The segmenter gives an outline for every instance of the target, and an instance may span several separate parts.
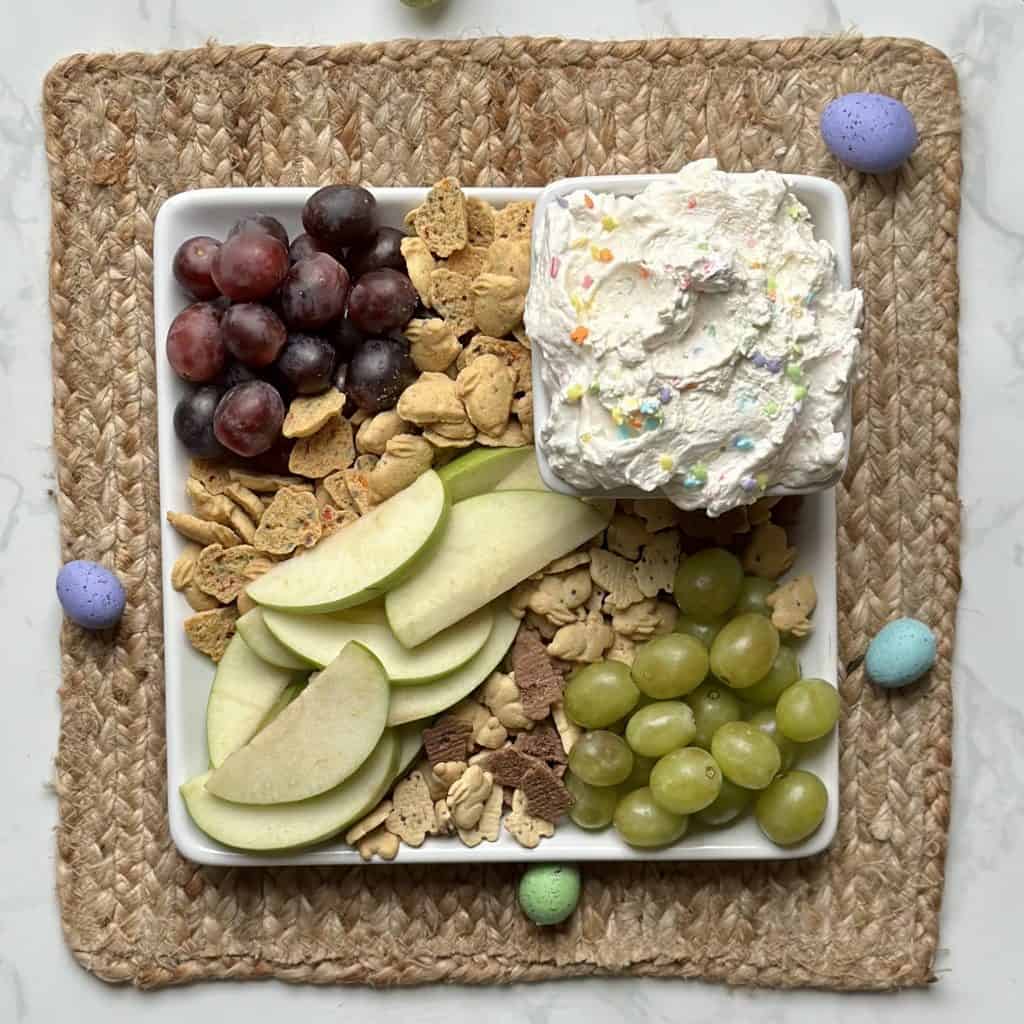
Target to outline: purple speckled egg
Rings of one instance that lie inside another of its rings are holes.
[[[83,628],[94,630],[110,628],[118,622],[125,608],[125,593],[122,585],[116,575],[102,565],[90,561],[76,560],[65,564],[58,573],[56,586],[58,598],[67,617]]]
[[[865,173],[880,174],[896,169],[909,157],[919,142],[914,117],[904,104],[892,97],[875,93],[850,93],[839,97],[828,104],[821,116],[820,127],[826,145],[832,154],[848,166]]]

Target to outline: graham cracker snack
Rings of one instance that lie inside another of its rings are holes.
[[[322,531],[318,504],[314,495],[307,491],[286,487],[276,493],[273,501],[263,515],[255,536],[255,547],[263,552],[282,555],[291,554],[297,547],[312,547],[320,538]]]
[[[319,479],[350,466],[356,457],[352,424],[338,414],[328,418],[324,425],[313,434],[299,439],[292,450],[289,460],[289,470],[307,478]]]
[[[445,178],[435,184],[429,193],[423,205],[416,210],[414,221],[416,232],[434,255],[446,257],[467,245],[468,237],[466,203],[458,182],[453,178]]]
[[[237,611],[232,605],[197,613],[185,619],[184,625],[185,633],[193,647],[207,655],[215,662],[219,662],[235,632],[235,627],[238,617]]]

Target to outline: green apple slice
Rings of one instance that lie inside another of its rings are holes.
[[[388,791],[398,769],[401,746],[393,731],[384,732],[371,754],[358,771],[338,786],[318,796],[300,802],[269,806],[245,805],[222,800],[210,793],[207,786],[212,772],[197,776],[184,783],[180,790],[190,816],[201,830],[216,841],[238,849],[267,852],[287,850],[318,843],[340,832],[374,808]]]
[[[500,491],[472,497],[454,505],[440,539],[410,578],[388,593],[384,602],[388,620],[397,638],[408,647],[415,647],[496,598],[553,560],[569,552],[605,528],[610,520],[606,509],[595,508],[574,497],[548,492],[524,491]]]
[[[282,711],[299,696],[306,684],[305,680],[290,683],[269,711],[260,725],[259,729],[263,729],[279,716]]]
[[[423,745],[423,734],[424,724],[419,722],[412,722],[400,726],[392,730],[397,738],[399,749],[399,754],[395,771],[395,778],[401,778],[415,761]]]
[[[415,566],[417,558],[438,534],[445,522],[450,503],[440,477],[432,470],[422,475],[410,486],[374,508],[344,529],[325,539],[314,548],[280,564],[249,585],[248,594],[258,604],[285,611],[323,613],[369,602],[400,582]]]
[[[535,462],[534,450],[532,446],[521,448],[484,448],[476,449],[456,458],[438,471],[453,503],[493,490],[511,473],[515,471],[526,461]]]
[[[436,715],[459,702],[484,682],[499,664],[514,640],[521,621],[503,607],[495,605],[494,610],[494,626],[488,639],[479,653],[463,667],[445,678],[420,686],[393,689],[388,718],[388,726],[399,726]]]
[[[494,487],[495,491],[519,490],[549,492],[550,490],[541,477],[537,465],[536,457],[532,457],[521,462]],[[531,447],[527,450],[533,455],[535,450]]]
[[[353,641],[361,643],[379,659],[391,683],[398,685],[418,685],[449,674],[470,660],[483,646],[494,624],[491,608],[485,607],[433,637],[430,641],[412,649],[404,647],[394,636],[382,606],[372,605],[330,615],[296,615],[270,610],[263,613],[265,623],[272,635],[283,647],[317,666],[325,665],[334,659],[346,644]]]
[[[237,630],[253,653],[273,665],[288,669],[298,670],[321,666],[327,662],[315,663],[303,658],[280,643],[267,627],[264,620],[264,614],[262,608],[254,608],[239,618],[236,624]]]
[[[349,643],[334,661],[313,677],[302,693],[275,719],[215,769],[206,784],[212,795],[243,804],[275,804],[307,799],[331,789],[356,772],[376,746],[386,725],[390,689],[382,665],[368,650],[357,643]]]
[[[237,633],[232,639],[218,665],[207,704],[206,723],[208,754],[212,767],[219,767],[227,757],[246,744],[260,729],[288,686],[295,678],[295,672],[272,665],[257,656]]]

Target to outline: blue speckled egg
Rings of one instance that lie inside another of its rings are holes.
[[[106,629],[116,624],[125,609],[125,593],[122,585],[116,575],[102,565],[84,560],[75,560],[65,564],[58,573],[56,586],[58,598],[66,616],[81,627],[92,630]]]
[[[820,127],[826,146],[842,162],[855,169],[866,173],[879,174],[894,170],[910,156],[919,141],[913,116],[904,104],[892,97],[875,93],[850,93],[839,97],[828,104],[821,116]]]
[[[865,665],[868,676],[877,684],[886,688],[898,688],[906,686],[916,681],[933,667],[936,659],[936,639],[931,629],[920,621],[910,618],[901,618],[887,624],[871,641],[866,654]]]
[[[580,893],[580,873],[577,866],[548,864],[531,867],[521,877],[518,892],[520,907],[528,918],[538,925],[547,926],[558,924],[567,919],[576,908]]]

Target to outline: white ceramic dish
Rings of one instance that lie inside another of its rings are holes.
[[[172,278],[171,261],[179,243],[197,233],[222,237],[240,216],[263,211],[279,218],[291,233],[299,232],[301,207],[313,190],[297,188],[272,189],[216,189],[187,192],[170,198],[159,211],[154,232],[154,289],[163,564],[162,583],[165,642],[165,682],[169,818],[172,837],[181,854],[198,863],[227,866],[360,864],[358,853],[336,840],[312,849],[277,855],[251,855],[224,847],[203,834],[190,820],[177,789],[185,780],[207,769],[205,707],[214,671],[209,661],[193,650],[184,637],[182,622],[191,612],[182,597],[170,587],[169,572],[184,543],[166,521],[166,511],[185,509],[184,485],[188,474],[188,457],[175,438],[172,425],[173,409],[186,387],[171,371],[164,354],[164,339],[172,319],[188,302]],[[838,740],[834,734],[800,762],[824,780],[830,799],[826,820],[816,834],[801,845],[782,850],[765,839],[751,820],[726,831],[695,834],[665,850],[645,853],[628,848],[611,830],[589,834],[566,822],[535,851],[525,850],[505,833],[498,842],[468,849],[455,839],[430,839],[419,849],[402,848],[397,862],[408,864],[450,862],[710,860],[787,859],[814,855],[829,845],[835,833],[838,816]],[[801,658],[805,674],[834,679],[837,665],[835,506],[832,491],[808,497],[795,541],[800,553],[794,571],[813,573],[819,594],[814,633],[802,645]],[[384,223],[401,226],[404,213],[424,200],[426,189],[377,189]],[[511,201],[536,198],[538,189],[469,189],[499,206]]]
[[[793,193],[809,210],[813,220],[815,237],[829,242],[836,254],[839,282],[844,289],[852,288],[852,264],[848,205],[840,186],[826,179],[803,175],[783,175]],[[550,184],[541,192],[536,202],[533,232],[533,252],[539,251],[546,207],[560,197],[579,190],[628,196],[636,195],[655,181],[672,179],[675,175],[652,175],[593,176],[561,179]],[[580,490],[562,481],[550,466],[538,444],[538,467],[541,477],[553,491],[579,496],[643,499],[661,497],[660,491],[649,492],[630,486],[609,490],[600,489]],[[542,373],[543,355],[535,346],[532,364],[533,399],[536,434],[540,436],[549,411],[549,398]],[[843,456],[830,477],[819,482],[817,486],[796,490],[783,487],[772,487],[767,493],[774,495],[806,493],[832,487],[841,479],[847,465],[851,427],[850,406],[848,402],[841,426],[846,439]]]

